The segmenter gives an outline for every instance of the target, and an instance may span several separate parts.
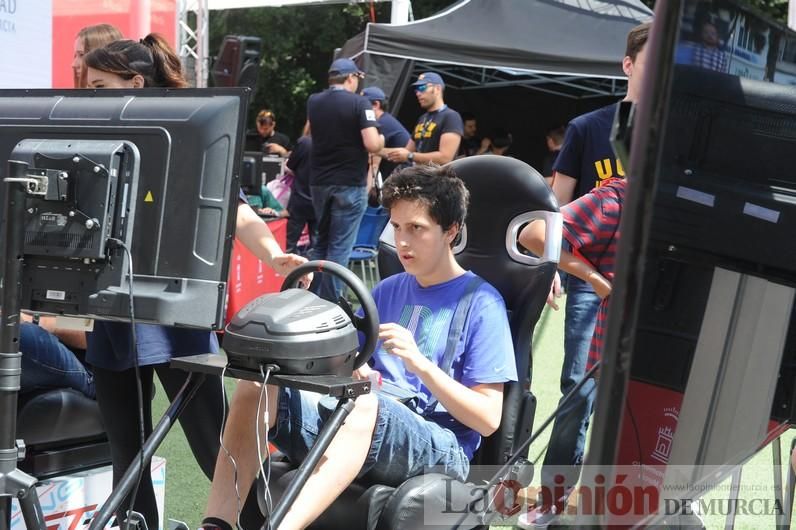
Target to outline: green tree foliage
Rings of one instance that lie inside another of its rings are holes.
[[[335,50],[343,45],[346,40],[364,30],[371,17],[371,4],[337,4],[274,8],[261,8],[226,10],[210,13],[210,53],[215,56],[225,35],[244,35],[260,37],[263,41],[263,53],[258,88],[251,104],[249,125],[253,126],[254,117],[260,108],[269,108],[276,113],[278,124],[277,128],[295,139],[300,133],[306,117],[306,101],[309,95],[326,87],[327,71]],[[415,19],[427,17],[452,4],[454,0],[413,0],[412,5]],[[376,22],[389,22],[391,4],[386,1],[372,4]]]

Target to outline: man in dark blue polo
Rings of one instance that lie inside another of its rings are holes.
[[[334,61],[329,70],[329,88],[310,96],[307,106],[307,115],[312,137],[310,180],[313,204],[318,224],[317,242],[311,254],[312,259],[326,259],[346,266],[367,204],[368,153],[379,153],[384,145],[384,139],[379,133],[375,114],[368,99],[357,93],[359,81],[365,75],[351,59],[342,58]],[[327,274],[317,274],[312,286],[313,293],[335,302],[342,293],[342,283]]]
[[[414,143],[408,130],[391,114],[387,110],[386,95],[380,87],[372,86],[364,89],[362,93],[371,103],[376,116],[380,131],[385,140],[385,149],[400,147],[414,152]],[[373,156],[373,175],[377,169],[385,180],[399,165],[381,156]]]

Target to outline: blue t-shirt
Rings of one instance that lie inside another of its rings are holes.
[[[469,271],[463,275],[443,283],[428,287],[421,287],[414,276],[405,272],[392,276],[379,283],[373,291],[381,323],[398,323],[411,331],[421,353],[434,361],[437,365],[441,364],[453,315],[468,283],[475,275]],[[474,294],[452,367],[452,377],[465,386],[472,387],[478,384],[499,383],[517,380],[513,346],[504,303],[500,294],[489,284],[483,283]],[[418,397],[417,413],[424,410],[431,394],[418,376],[406,370],[402,359],[385,352],[380,341],[371,360],[372,367],[382,374],[383,379],[415,393]],[[428,419],[454,432],[467,457],[471,458],[481,442],[480,434],[457,421],[439,403]]]
[[[361,131],[369,127],[378,127],[373,109],[369,100],[363,96],[340,89],[332,88],[310,96],[307,105],[307,115],[311,125],[312,140],[310,182],[312,186],[327,186],[331,185],[364,187],[367,183],[368,153],[363,143]]]
[[[379,128],[385,139],[385,147],[389,148],[406,147],[411,137],[407,129],[390,113],[384,112],[378,120]],[[385,158],[382,158],[379,168],[383,178],[386,180],[399,164],[390,161]]]
[[[553,166],[553,170],[569,176],[578,181],[573,196],[573,201],[612,178],[625,178],[625,172],[610,143],[610,133],[618,105],[615,103],[580,116],[572,120],[567,127],[563,144]]]

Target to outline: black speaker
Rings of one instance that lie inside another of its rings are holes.
[[[249,87],[253,96],[256,90],[259,71],[259,64],[262,53],[262,41],[259,37],[226,35],[225,36],[211,71],[215,87]]]

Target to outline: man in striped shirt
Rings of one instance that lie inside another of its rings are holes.
[[[602,357],[608,301],[614,276],[616,247],[620,233],[619,228],[627,181],[616,177],[585,195],[561,208],[563,219],[563,237],[571,246],[573,253],[562,249],[559,268],[589,283],[601,299],[594,333],[589,351],[587,370],[591,369]],[[545,240],[544,223],[536,221],[526,226],[519,236],[520,243],[534,253],[543,254]]]
[[[601,186],[562,207],[563,225],[563,237],[570,244],[572,251],[562,250],[559,268],[591,285],[595,292],[601,299],[597,314],[597,319],[588,354],[587,372],[601,359],[608,311],[608,301],[614,276],[617,243],[620,236],[619,227],[627,180],[616,178],[607,181]],[[557,472],[564,476],[564,495],[555,492],[556,499],[550,489],[559,490],[542,484],[541,508],[534,510],[545,512],[525,514],[531,526],[540,526],[543,518],[548,525],[553,516],[561,513],[566,503],[567,489],[577,482],[579,471],[578,466],[558,466]],[[545,222],[535,221],[523,228],[518,241],[529,250],[539,255],[543,254],[545,239]],[[575,402],[586,403],[597,384],[590,378],[571,399]]]

